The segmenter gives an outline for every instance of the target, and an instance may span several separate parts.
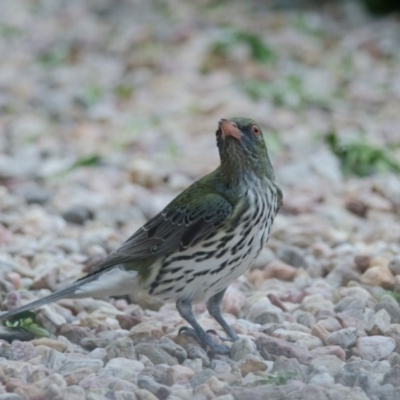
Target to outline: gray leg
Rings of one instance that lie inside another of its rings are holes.
[[[238,335],[234,331],[231,327],[225,320],[222,316],[221,303],[226,290],[226,288],[208,299],[206,305],[210,315],[217,321],[228,335],[231,341],[235,341],[239,339]]]
[[[182,318],[183,318],[193,327],[194,335],[200,341],[205,345],[209,347],[211,351],[217,354],[230,354],[230,349],[226,346],[215,343],[212,339],[204,330],[196,320],[193,313],[191,300],[179,299],[176,304],[177,309]]]

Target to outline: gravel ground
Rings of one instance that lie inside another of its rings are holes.
[[[325,135],[333,131],[344,141],[361,135],[364,141],[387,149],[399,142],[400,110],[400,25],[395,16],[372,20],[356,2],[326,3],[316,9],[270,9],[258,2],[159,1],[22,1],[0,2],[0,268],[1,309],[6,310],[42,296],[86,273],[185,187],[218,165],[214,134],[219,118],[239,115],[252,117],[261,124],[284,196],[284,206],[276,220],[270,240],[253,269],[230,286],[223,303],[226,317],[241,338],[232,345],[230,356],[210,356],[196,341],[177,332],[185,324],[172,304],[164,304],[155,298],[133,295],[129,298],[64,300],[37,311],[37,323],[52,335],[24,342],[29,334],[18,329],[1,331],[0,350],[0,400],[36,399],[70,400],[235,399],[376,399],[383,400],[400,399],[400,176],[393,173],[381,173],[362,178],[343,176],[339,160],[326,146]],[[196,307],[198,321],[207,329],[221,330],[201,304]]]

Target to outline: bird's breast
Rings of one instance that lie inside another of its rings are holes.
[[[215,233],[191,247],[165,258],[156,279],[150,287],[150,294],[155,295],[167,301],[175,300],[182,297],[191,299],[195,301],[203,301],[227,287],[232,281],[240,276],[250,267],[261,251],[267,241],[273,220],[277,212],[278,204],[276,187],[271,185],[260,186],[248,189],[239,200],[231,216]]]

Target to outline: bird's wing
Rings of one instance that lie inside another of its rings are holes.
[[[232,214],[233,208],[230,202],[220,195],[215,193],[209,193],[190,200],[179,197],[171,203],[161,212],[150,220],[127,240],[122,246],[108,257],[96,270],[103,270],[118,264],[123,264],[142,259],[155,258],[172,253],[177,250],[183,250],[195,244],[202,239],[210,235]]]

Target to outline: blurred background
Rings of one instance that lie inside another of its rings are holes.
[[[276,253],[282,244],[307,251],[312,246],[352,243],[352,251],[370,254],[397,253],[400,236],[399,214],[400,206],[400,27],[397,1],[270,1],[96,0],[80,1],[24,0],[0,3],[0,231],[1,259],[5,269],[11,265],[22,277],[22,285],[33,288],[53,288],[58,281],[77,276],[86,257],[103,257],[194,180],[215,168],[219,162],[214,135],[218,119],[241,115],[255,119],[262,128],[284,196],[284,207],[276,222],[270,246]],[[301,262],[311,276],[325,276],[332,267],[329,263],[314,263],[311,250],[309,262]],[[281,258],[292,264],[291,256],[281,251]]]

